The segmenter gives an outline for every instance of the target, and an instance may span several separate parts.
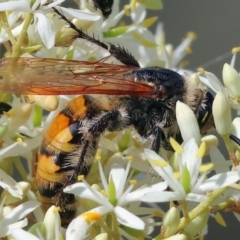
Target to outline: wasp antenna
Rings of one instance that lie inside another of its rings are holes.
[[[109,52],[111,54],[110,57],[112,57],[124,64],[124,65],[129,66],[140,67],[139,63],[138,62],[133,56],[130,52],[121,46],[116,46],[112,44],[110,44],[108,45],[100,41],[98,37],[98,39],[95,38],[94,33],[92,37],[86,33],[85,33],[74,24],[67,18],[60,11],[53,7],[54,12],[58,14],[62,20],[63,19],[68,25],[69,23],[69,27],[76,31],[78,34],[78,38],[84,39],[88,42],[92,43],[97,46],[102,48]]]

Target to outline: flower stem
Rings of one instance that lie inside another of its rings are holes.
[[[187,202],[188,201],[183,200],[182,203],[182,209],[184,217],[186,220],[189,219],[188,207]]]
[[[224,187],[224,188],[217,189],[211,193],[208,194],[207,198],[190,212],[189,213],[189,218],[183,217],[180,221],[180,223],[176,232],[178,232],[187,226],[193,219],[207,211],[209,211],[209,207],[212,202],[225,191],[229,188],[228,187]]]
[[[2,26],[5,30],[13,46],[14,45],[16,44],[16,40],[13,35],[10,27],[8,21],[6,14],[6,12],[0,12],[0,21]]]
[[[30,25],[33,18],[33,14],[29,13],[28,13],[25,19],[22,30],[18,38],[16,43],[13,46],[13,50],[12,57],[19,57],[21,54],[21,50],[22,44],[27,32],[27,30],[29,26]]]
[[[113,239],[116,240],[121,240],[121,236],[119,232],[118,226],[118,222],[114,213],[112,211],[112,227],[114,234]]]
[[[229,199],[225,199],[227,200],[219,204],[214,206],[211,208],[210,207],[211,212],[214,212],[225,209],[230,209],[230,207],[234,205],[235,201],[234,198],[227,198]]]

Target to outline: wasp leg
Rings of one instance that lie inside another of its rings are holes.
[[[151,138],[153,139],[151,144],[150,148],[157,153],[159,152],[160,148],[161,141],[161,137],[163,134],[162,130],[157,126],[155,128],[154,126],[153,132]]]
[[[85,133],[83,135],[82,140],[83,138],[83,143],[81,148],[79,151],[79,160],[77,165],[74,171],[74,174],[71,175],[68,180],[65,184],[64,187],[69,186],[67,185],[71,184],[76,181],[78,174],[83,172],[83,167],[85,167],[85,163],[86,157],[91,150],[92,146],[92,143],[94,140],[99,138],[101,134],[107,130],[112,131],[117,131],[124,128],[124,127],[127,123],[127,119],[126,117],[121,111],[117,110],[113,110],[108,112],[94,123],[93,125],[89,127]]]

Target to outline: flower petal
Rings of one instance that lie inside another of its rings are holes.
[[[2,170],[0,168],[0,177],[1,181],[0,182],[0,186],[10,193],[13,196],[21,199],[22,197],[23,191],[22,189],[14,179],[8,175]]]
[[[0,236],[1,238],[10,234],[10,233],[13,229],[17,229],[22,228],[27,226],[28,222],[27,218],[25,218],[25,219],[18,222],[16,222],[12,224],[5,226],[1,227],[0,234]]]
[[[184,196],[178,192],[166,191],[161,192],[157,191],[153,192],[146,193],[143,197],[140,198],[141,201],[146,202],[166,202],[178,200],[182,200],[185,199],[185,194]]]
[[[236,172],[224,172],[226,173],[222,173],[215,175],[212,177],[208,179],[200,186],[199,187],[201,190],[206,192],[209,191],[215,190],[215,189],[224,187],[234,183],[238,181],[239,179],[239,174]]]
[[[134,191],[129,193],[123,200],[123,201],[120,202],[120,199],[118,203],[122,205],[126,204],[127,203],[135,201],[139,201],[145,194],[157,191],[159,195],[162,195],[162,191],[166,189],[168,185],[167,186],[167,182],[162,182],[155,184],[148,187],[145,187]]]
[[[34,12],[34,15],[36,23],[36,27],[41,38],[41,39],[46,47],[49,49],[53,47],[55,43],[55,35],[53,31],[49,20],[43,12],[39,10],[38,10]]]
[[[112,207],[112,206],[108,201],[106,197],[105,197],[101,194],[93,189],[86,183],[80,182],[81,183],[76,183],[70,186],[65,188],[63,192],[70,193],[74,194],[82,198],[89,199],[94,201],[102,205],[107,205],[108,207]]]
[[[55,8],[65,16],[65,17],[70,18],[75,18],[83,20],[94,21],[96,21],[100,19],[102,17],[99,15],[94,13],[88,12],[81,10],[79,10],[67,8],[55,6]]]
[[[36,201],[29,201],[20,205],[15,208],[0,221],[0,226],[6,226],[23,218],[26,216],[35,209],[39,206],[40,206],[40,203]]]
[[[29,12],[31,11],[30,7],[29,2],[28,0],[23,0],[19,1],[15,1],[0,3],[0,10],[1,12],[6,11],[16,11]]]
[[[145,226],[145,223],[138,217],[131,213],[125,209],[119,206],[118,206],[114,208],[114,211],[117,217],[117,219],[119,223],[129,227],[132,228],[136,229],[143,230]]]
[[[22,229],[18,229],[20,228],[11,230],[11,234],[14,238],[16,240],[27,240],[25,239],[32,240],[41,240],[34,235]]]
[[[196,202],[203,202],[205,200],[206,196],[204,195],[192,193],[188,193],[190,194],[187,194],[186,200]]]

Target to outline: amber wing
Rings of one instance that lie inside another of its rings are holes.
[[[69,95],[82,94],[103,94],[120,95],[147,96],[151,96],[155,95],[153,87],[137,82],[132,79],[127,79],[122,76],[125,74],[130,73],[138,68],[104,63],[105,62],[90,62],[42,58],[4,58],[0,60],[0,92],[8,92],[18,94],[58,95],[63,94]]]

